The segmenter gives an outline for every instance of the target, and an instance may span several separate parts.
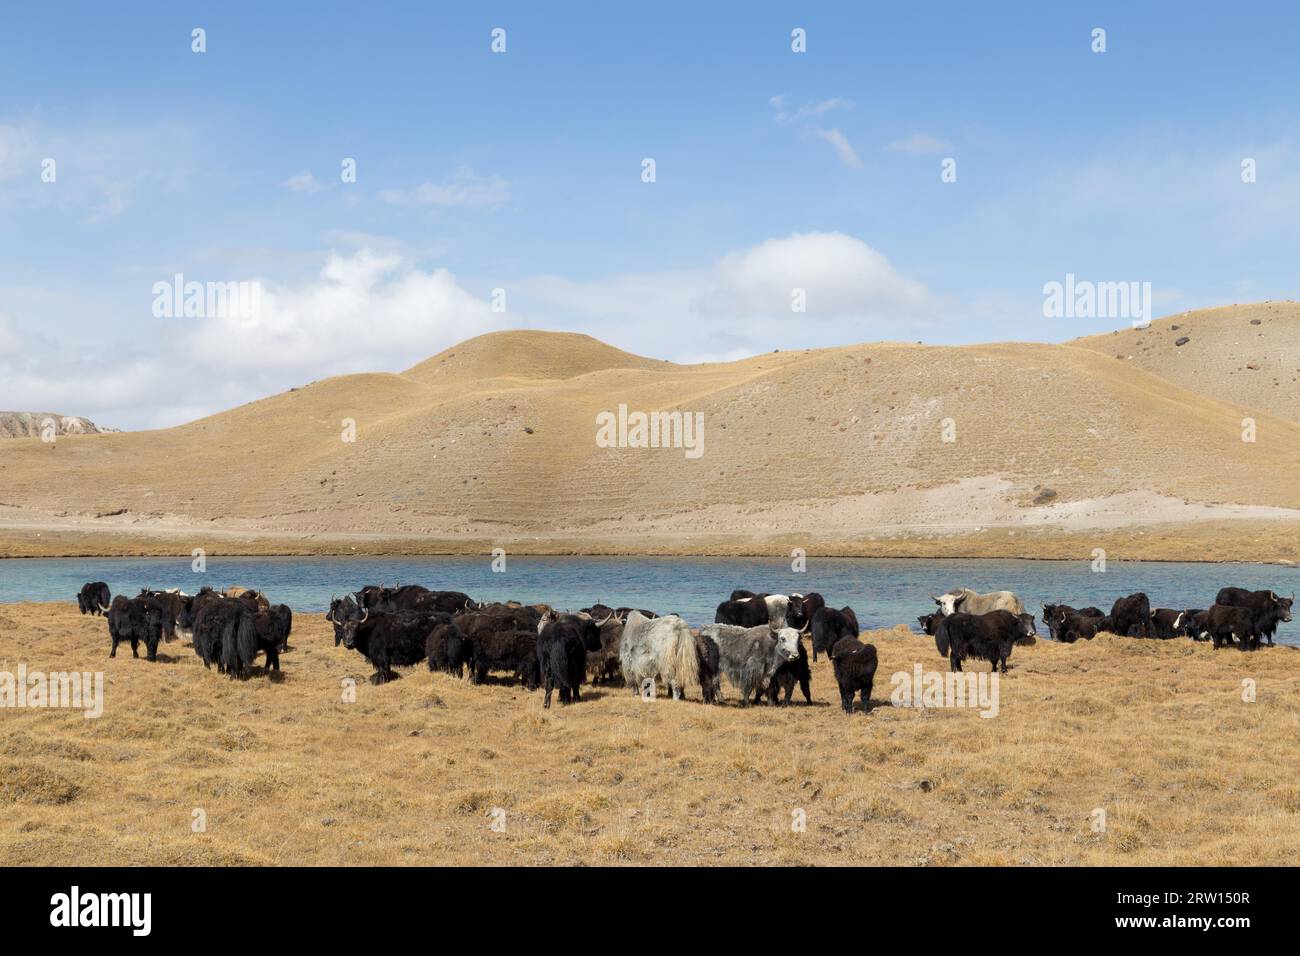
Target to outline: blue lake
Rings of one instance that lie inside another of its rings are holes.
[[[775,593],[819,591],[834,606],[852,605],[866,629],[903,623],[916,628],[916,617],[934,608],[928,597],[960,585],[980,590],[1013,589],[1037,616],[1044,601],[1108,608],[1116,597],[1145,590],[1155,607],[1209,607],[1220,587],[1230,585],[1292,594],[1300,578],[1297,568],[1242,564],[1111,562],[1105,573],[1095,573],[1088,562],[964,559],[808,559],[806,572],[793,573],[787,560],[752,558],[567,557],[509,557],[506,572],[494,573],[485,557],[428,557],[208,558],[206,573],[193,573],[189,558],[39,559],[0,559],[0,602],[74,600],[77,591],[86,581],[105,580],[114,593],[135,594],[140,587],[177,588],[193,593],[206,584],[219,588],[236,584],[256,587],[298,611],[325,611],[331,596],[372,583],[407,583],[463,591],[480,600],[516,600],[572,609],[598,602],[679,613],[692,624],[711,623],[717,603],[738,587]],[[1300,646],[1300,622],[1280,627],[1278,642]]]

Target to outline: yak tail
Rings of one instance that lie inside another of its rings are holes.
[[[228,639],[223,641],[222,650],[222,663],[228,673],[233,676],[241,676],[254,659],[257,651],[257,637],[252,614],[242,614]]]
[[[671,664],[673,671],[673,679],[684,691],[687,686],[700,686],[699,661],[695,641],[688,626],[683,623],[675,629],[675,639],[671,654]]]

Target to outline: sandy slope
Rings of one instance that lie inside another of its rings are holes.
[[[1179,314],[1157,320],[1146,330],[1127,329],[1115,333],[1078,339],[1069,345],[1093,349],[1174,382],[1201,395],[1226,400],[1293,421],[1300,421],[1300,303],[1285,301],[1225,307]],[[1173,344],[1183,336],[1189,340],[1181,347]]]
[[[957,348],[880,344],[765,355],[734,363],[680,366],[630,355],[581,335],[509,331],[469,340],[400,374],[367,374],[330,379],[165,431],[62,438],[52,445],[22,438],[0,443],[0,554],[187,552],[193,547],[244,552],[477,550],[497,544],[519,551],[762,551],[787,544],[843,553],[1039,554],[1046,550],[1085,554],[1109,534],[1137,543],[1140,528],[1154,533],[1128,556],[1197,558],[1229,529],[1228,556],[1296,559],[1300,512],[1300,424],[1256,410],[1258,441],[1241,442],[1242,407],[1207,397],[1089,347],[1007,343]],[[633,410],[702,412],[705,423],[704,455],[689,461],[682,449],[597,448],[595,416],[624,402]],[[356,442],[342,440],[348,420],[356,422]],[[947,423],[957,440],[941,441]]]
[[[640,702],[621,687],[583,688],[584,702],[543,711],[540,696],[503,683],[477,687],[421,668],[382,688],[367,684],[369,667],[357,654],[335,646],[324,620],[300,614],[278,682],[259,675],[239,683],[205,669],[184,643],[164,644],[160,664],[132,659],[126,648],[110,661],[104,620],[83,617],[69,603],[0,605],[0,670],[101,670],[106,684],[102,718],[49,709],[7,709],[0,741],[0,854],[8,865],[489,864],[1198,865],[1287,865],[1300,853],[1300,753],[1293,734],[1300,717],[1300,653],[1280,646],[1248,655],[1185,641],[1153,642],[1105,637],[1077,644],[1016,647],[999,686],[999,715],[985,720],[972,710],[889,707],[893,673],[945,669],[930,639],[891,630],[871,633],[881,659],[871,715],[841,713],[826,659],[814,665],[813,706],[739,708],[729,687],[726,706],[705,706],[694,689],[687,701]],[[341,681],[358,679],[355,703],[343,702]],[[490,829],[492,808],[501,808],[505,829]],[[1255,682],[1256,701],[1241,699],[1245,679]],[[204,813],[206,830],[194,832],[195,810]]]

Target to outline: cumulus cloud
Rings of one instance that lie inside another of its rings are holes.
[[[847,234],[813,232],[767,240],[698,268],[576,280],[555,275],[500,280],[509,295],[510,313],[496,313],[446,269],[425,267],[397,246],[329,253],[317,275],[291,284],[253,276],[242,280],[260,289],[255,325],[232,306],[215,315],[155,318],[143,331],[133,316],[108,317],[103,328],[136,330],[129,338],[55,339],[34,331],[55,305],[43,299],[0,319],[0,407],[79,414],[113,427],[169,426],[330,375],[375,370],[399,371],[465,339],[497,329],[527,327],[583,332],[643,354],[680,361],[721,361],[781,348],[808,347],[883,338],[910,339],[936,319],[942,304],[919,282],[898,272],[878,250]],[[806,302],[804,312],[793,308],[796,295]],[[185,314],[174,302],[165,314]]]
[[[826,345],[880,338],[911,339],[932,328],[945,305],[921,283],[899,273],[882,254],[857,238],[845,234],[817,232],[772,239],[725,256],[703,269],[622,275],[579,282],[555,276],[537,277],[514,284],[520,294],[512,300],[530,316],[542,316],[549,327],[577,328],[640,353],[682,361],[719,361],[786,347]],[[806,312],[794,311],[796,290],[801,290]],[[554,325],[554,317],[565,317],[566,325]]]
[[[380,191],[379,198],[384,202],[399,206],[472,207],[496,207],[507,201],[510,195],[509,183],[498,175],[480,176],[470,167],[461,167],[441,183],[426,182],[410,189],[392,189]]]
[[[376,370],[400,371],[463,339],[505,327],[505,316],[492,312],[488,303],[465,290],[447,269],[424,270],[403,256],[364,249],[349,255],[330,254],[316,278],[292,285],[253,278],[237,280],[259,290],[255,324],[228,301],[216,315],[178,317],[183,310],[168,306],[154,328],[123,341],[53,341],[16,327],[15,320],[0,316],[0,407],[22,410],[34,408],[84,415],[102,424],[131,427],[172,425],[329,375]],[[111,328],[139,328],[139,322],[124,319],[104,325]]]

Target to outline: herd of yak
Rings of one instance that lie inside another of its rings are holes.
[[[715,624],[693,629],[679,615],[598,604],[573,612],[558,612],[545,604],[478,603],[462,592],[430,590],[418,585],[370,586],[331,601],[326,618],[334,628],[335,643],[362,654],[374,668],[373,684],[399,677],[393,668],[427,663],[428,668],[483,683],[492,674],[507,675],[531,691],[543,687],[545,708],[557,689],[561,703],[578,702],[582,683],[623,683],[635,694],[652,698],[661,686],[676,700],[690,687],[699,687],[705,703],[720,701],[722,675],[738,690],[742,707],[751,701],[790,704],[796,685],[810,704],[811,671],[803,635],[809,635],[814,662],[823,652],[830,658],[845,713],[852,713],[857,696],[867,712],[877,664],[876,647],[862,641],[854,609],[828,607],[819,593],[780,595],[738,590],[716,607]],[[178,630],[190,636],[197,656],[233,678],[247,677],[258,653],[265,653],[267,670],[277,670],[292,627],[292,611],[250,588],[202,589],[195,595],[144,588],[136,598],[111,597],[106,583],[86,583],[77,598],[82,613],[106,615],[114,657],[119,643],[130,642],[135,657],[142,642],[151,662],[161,641],[175,640]],[[1153,609],[1142,592],[1118,599],[1107,614],[1098,609],[1045,604],[1041,617],[1054,641],[1071,642],[1103,632],[1142,638],[1188,637],[1252,651],[1272,639],[1279,623],[1291,621],[1292,600],[1268,591],[1223,588],[1210,609]],[[1035,641],[1035,620],[1012,591],[979,593],[963,587],[933,598],[938,610],[917,619],[956,672],[965,659],[986,660],[1005,674],[1013,645]]]

